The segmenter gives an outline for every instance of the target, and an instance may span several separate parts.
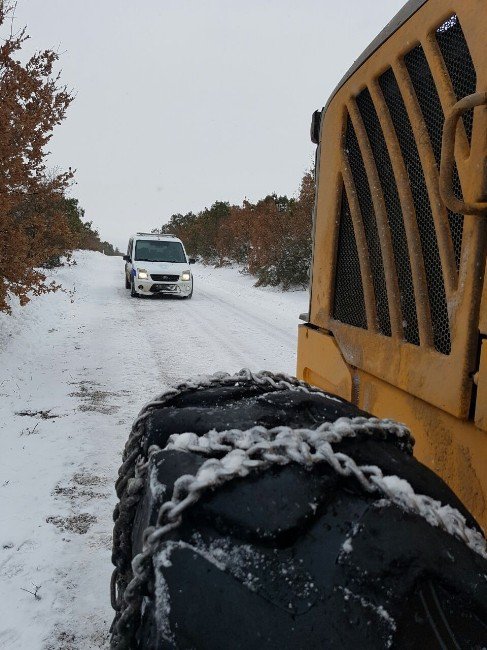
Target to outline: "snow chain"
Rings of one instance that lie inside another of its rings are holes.
[[[130,527],[144,483],[143,479],[151,456],[161,449],[152,445],[146,459],[143,454],[143,423],[150,412],[181,393],[216,386],[255,384],[279,390],[293,390],[322,395],[330,399],[342,400],[284,374],[258,373],[243,370],[233,376],[221,373],[180,384],[144,407],[134,424],[126,448],[116,487],[120,501],[114,512],[114,542],[112,560],[115,565],[111,583],[112,606],[117,612],[112,628],[113,635],[111,647],[119,650],[133,648],[136,631],[139,623],[141,603],[153,573],[153,557],[161,548],[168,533],[180,525],[184,511],[199,500],[206,490],[216,488],[232,480],[275,465],[284,465],[294,462],[307,467],[326,462],[338,475],[355,478],[366,492],[379,494],[406,511],[423,517],[430,525],[438,527],[461,540],[482,557],[487,558],[486,542],[481,533],[468,527],[462,513],[425,495],[416,494],[408,482],[395,476],[384,476],[380,468],[373,465],[358,466],[349,455],[333,451],[332,444],[357,435],[394,436],[406,452],[412,453],[413,438],[406,427],[393,421],[362,417],[340,418],[334,422],[325,422],[315,429],[293,429],[283,426],[268,429],[258,425],[248,430],[211,431],[202,436],[191,433],[175,434],[170,437],[165,449],[209,455],[217,451],[221,458],[210,458],[201,465],[195,475],[183,475],[175,482],[172,497],[161,505],[156,525],[145,530],[143,549],[131,562],[131,546]]]

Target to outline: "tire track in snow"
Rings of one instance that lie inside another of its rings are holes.
[[[279,313],[272,312],[272,306],[265,309],[269,312],[269,319],[254,313],[255,306],[252,301],[242,301],[242,305],[236,305],[234,295],[220,289],[213,278],[206,278],[206,286],[202,289],[205,279],[198,282],[192,300],[180,300],[168,297],[133,299],[127,295],[134,323],[139,324],[150,355],[158,359],[159,375],[162,385],[153,387],[157,393],[163,386],[196,374],[213,372],[217,370],[234,371],[246,366],[259,370],[267,368],[294,373],[298,315],[292,318],[292,327],[286,329],[279,322]],[[262,299],[267,295],[262,291]]]
[[[250,310],[245,309],[238,305],[233,300],[225,300],[207,291],[202,290],[201,294],[214,302],[224,305],[227,312],[237,317],[241,317],[248,323],[252,322],[254,329],[266,334],[273,339],[280,338],[283,343],[287,345],[295,346],[296,342],[298,319],[299,314],[296,314],[296,331],[291,332],[287,330]]]

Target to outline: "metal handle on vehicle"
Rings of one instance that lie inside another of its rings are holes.
[[[454,154],[456,131],[457,125],[460,118],[465,112],[478,106],[487,104],[487,92],[480,92],[466,96],[455,104],[452,108],[450,114],[446,117],[443,129],[439,184],[441,197],[446,206],[454,213],[483,215],[487,215],[487,203],[481,202],[467,203],[455,196],[452,181],[453,176],[455,159]]]

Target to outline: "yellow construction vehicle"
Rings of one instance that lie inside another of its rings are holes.
[[[485,529],[487,524],[487,288],[485,280],[487,216],[487,13],[484,0],[411,0],[365,51],[341,81],[325,108],[313,116],[312,138],[317,148],[313,262],[309,313],[299,328],[298,376],[308,382],[343,397],[376,416],[393,418],[409,425],[416,439],[415,455],[447,482]]]

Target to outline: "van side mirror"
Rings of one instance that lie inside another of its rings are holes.
[[[195,264],[196,262],[195,258],[189,258],[189,264]]]
[[[131,260],[130,256],[126,255],[123,255],[123,260],[127,262],[130,262]]]

